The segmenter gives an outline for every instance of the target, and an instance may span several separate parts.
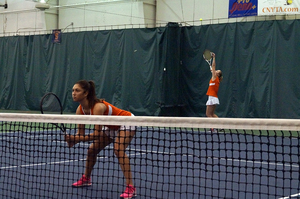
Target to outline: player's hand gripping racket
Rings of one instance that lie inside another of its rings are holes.
[[[209,65],[210,66],[210,70],[212,70],[211,61],[212,63],[212,54],[210,50],[206,49],[203,53],[203,57]]]
[[[42,97],[42,98],[40,102],[40,110],[42,114],[63,114],[63,108],[60,100],[57,95],[51,92],[47,93]],[[64,134],[65,136],[66,132],[66,129],[64,125],[65,124],[59,123],[61,124],[55,123],[50,123],[52,124],[59,128]]]

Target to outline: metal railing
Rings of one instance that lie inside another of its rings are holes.
[[[207,19],[191,21],[179,22],[175,22],[182,26],[197,26],[215,24],[233,23],[246,22],[257,21],[280,20],[295,20],[300,19],[300,15],[276,15],[272,16],[254,16],[250,17],[230,18]],[[147,28],[151,28],[164,27],[170,22],[163,21],[159,21],[155,23],[139,24],[121,24],[111,25],[93,26],[75,27],[72,23],[65,28],[61,28],[63,33],[79,32],[88,31],[114,30],[119,29],[126,29]],[[21,28],[14,32],[0,32],[0,37],[15,36],[41,35],[46,34],[52,34],[52,30],[41,30],[37,28]]]

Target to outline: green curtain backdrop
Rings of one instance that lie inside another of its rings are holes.
[[[181,27],[174,23],[170,23],[165,27],[146,29],[132,29],[86,32],[63,33],[61,45],[52,43],[52,35],[17,36],[0,38],[0,109],[15,110],[38,110],[41,97],[47,92],[54,92],[61,98],[65,112],[75,112],[77,104],[72,101],[71,93],[74,83],[81,79],[94,80],[96,84],[98,97],[103,98],[121,108],[132,111],[136,115],[205,116],[206,93],[211,75],[208,65],[202,58],[202,52],[206,47],[216,53],[217,68],[222,70],[224,78],[220,85],[219,94],[220,104],[215,112],[221,117],[293,118],[300,118],[300,86],[298,82],[300,62],[300,40],[298,34],[300,30],[300,20],[283,20],[208,25],[192,27]]]
[[[217,109],[217,114],[222,117],[242,117],[275,118],[299,118],[300,112],[300,84],[298,84],[298,78],[300,74],[300,40],[299,36],[300,26],[299,20],[291,21],[269,21],[225,24],[195,27],[187,28],[183,28],[184,39],[183,40],[183,68],[185,91],[184,100],[189,106],[185,106],[185,111],[183,115],[197,116],[201,113],[205,113],[205,105],[207,97],[205,95],[210,77],[210,73],[207,65],[201,58],[203,49],[208,48],[216,53],[217,68],[222,70],[225,79],[221,82],[219,93],[220,105]]]

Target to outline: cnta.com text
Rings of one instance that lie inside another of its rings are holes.
[[[296,7],[292,8],[274,7],[266,7],[262,9],[262,12],[267,13],[272,13],[281,12],[288,13],[288,12],[292,13],[296,13],[298,12],[298,8]]]

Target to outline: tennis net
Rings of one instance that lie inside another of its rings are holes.
[[[133,182],[136,189],[138,198],[237,198],[295,198],[300,196],[300,180],[299,161],[300,149],[299,138],[300,120],[270,119],[197,118],[151,117],[84,116],[74,115],[53,115],[6,113],[0,113],[1,148],[0,165],[1,182],[0,187],[0,198],[73,198],[118,198],[124,192],[126,182],[114,149],[114,143],[107,146],[104,150],[97,154],[97,161],[92,171],[91,178],[92,185],[88,187],[75,188],[71,185],[80,179],[85,171],[85,163],[88,149],[93,142],[81,142],[70,148],[66,144],[63,134],[54,124],[63,122],[68,134],[74,135],[78,129],[77,124],[86,124],[85,134],[94,133],[94,125],[117,125],[136,126],[136,132],[126,151],[130,161]]]

